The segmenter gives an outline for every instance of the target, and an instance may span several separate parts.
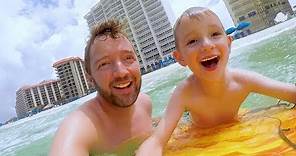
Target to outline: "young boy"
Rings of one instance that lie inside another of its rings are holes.
[[[250,92],[254,92],[281,99],[289,102],[296,103],[296,87],[292,84],[286,84],[265,77],[256,73],[235,69],[231,69],[226,67],[229,57],[232,40],[231,37],[226,35],[221,22],[215,13],[208,9],[199,7],[194,7],[186,10],[177,21],[175,25],[174,32],[177,51],[173,53],[177,61],[183,66],[188,66],[193,73],[192,75],[178,85],[171,97],[165,113],[154,133],[142,144],[138,151],[137,155],[151,155],[155,156],[162,155],[162,151],[170,137],[185,109],[189,111],[191,116],[192,122],[196,127],[206,128],[215,126],[221,124],[232,122],[236,119],[240,105],[246,98]]]

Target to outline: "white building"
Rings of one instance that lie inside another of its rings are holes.
[[[43,107],[47,105],[51,105],[58,104],[61,100],[61,94],[59,88],[58,80],[51,80],[47,81],[42,81],[41,83],[34,85],[29,86],[25,86],[16,91],[16,105],[15,107],[18,119],[23,118],[27,116],[29,112],[38,107]]]
[[[288,0],[224,0],[224,2],[233,20],[235,25],[236,25],[241,22],[246,21],[250,22],[252,23],[250,27],[240,32],[240,36],[245,36],[249,34],[254,33],[272,26],[276,24],[275,20],[274,20],[277,14],[281,12],[284,14],[288,15],[292,15],[293,13],[292,9]]]
[[[141,67],[141,72],[143,73],[151,71],[158,66],[158,62],[171,54],[171,52],[175,50],[175,46],[173,33],[172,26],[169,20],[162,3],[160,0],[100,0],[96,5],[92,7],[90,11],[84,17],[87,21],[89,28],[90,28],[96,24],[110,18],[116,18],[126,22],[127,26],[126,31],[128,37],[133,44]]]
[[[70,57],[58,61],[53,64],[53,66],[55,69],[60,80],[60,88],[63,100],[74,100],[79,97],[86,95],[87,95],[90,88],[87,82],[84,67],[84,63],[82,59],[78,57]]]

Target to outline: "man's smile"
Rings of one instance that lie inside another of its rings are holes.
[[[115,88],[118,89],[122,89],[130,87],[132,83],[132,81],[128,81],[130,82],[120,83],[118,83],[112,86]]]

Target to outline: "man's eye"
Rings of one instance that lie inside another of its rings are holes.
[[[130,61],[131,61],[135,60],[133,56],[127,56],[126,55],[125,60]]]
[[[222,34],[219,32],[215,32],[211,34],[213,35],[211,36],[218,36]]]
[[[100,63],[98,66],[98,69],[105,67],[111,63],[105,62],[104,63]]]
[[[133,57],[129,56],[127,56],[126,59],[127,60],[133,59]]]

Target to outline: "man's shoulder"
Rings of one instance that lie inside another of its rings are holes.
[[[92,116],[93,113],[88,110],[91,110],[88,102],[86,103],[75,111],[69,114],[63,121],[59,127],[57,134],[57,136],[62,137],[60,138],[71,139],[73,142],[78,141],[82,142],[84,141],[86,142],[93,141],[97,136],[98,125],[95,124],[95,120]]]
[[[67,153],[71,155],[70,153],[75,153],[76,150],[83,151],[88,151],[99,142],[98,131],[95,126],[94,121],[90,118],[88,113],[83,110],[84,109],[79,108],[79,109],[71,113],[63,120],[58,129],[55,135],[51,149],[51,155],[61,155],[66,152]]]
[[[151,101],[151,99],[149,95],[145,93],[141,92],[140,92],[138,96],[139,100],[144,101],[149,101],[147,102]]]
[[[96,133],[95,129],[96,129],[93,119],[86,113],[89,113],[81,109],[78,109],[67,116],[64,120],[60,126],[60,129],[67,132],[66,136],[67,135],[75,134],[75,135],[77,138],[82,137],[86,137],[85,134],[91,134],[91,135]]]

